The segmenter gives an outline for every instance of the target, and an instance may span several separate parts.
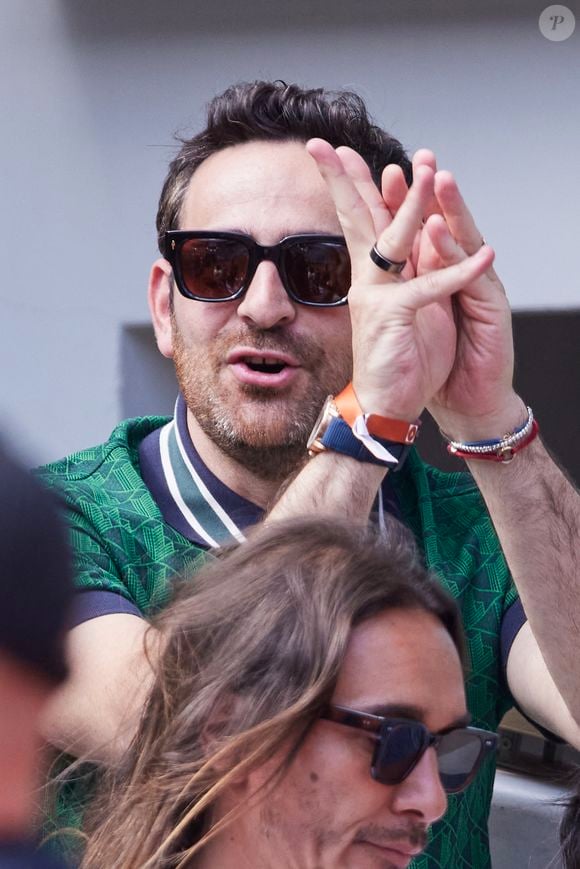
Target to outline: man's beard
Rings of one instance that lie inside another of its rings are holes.
[[[352,354],[337,349],[331,354],[322,346],[305,337],[291,337],[282,329],[264,330],[246,327],[237,332],[217,336],[211,344],[198,348],[186,345],[174,318],[172,318],[174,361],[178,383],[188,408],[204,432],[221,451],[252,473],[264,480],[282,482],[306,460],[306,442],[327,396],[341,390],[349,380],[352,367]],[[288,353],[298,361],[304,370],[313,375],[309,382],[307,394],[290,397],[266,387],[241,384],[229,393],[220,380],[228,351],[235,346],[247,346],[259,351],[275,350]]]

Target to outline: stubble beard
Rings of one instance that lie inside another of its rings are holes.
[[[349,380],[353,363],[349,352],[330,351],[303,336],[299,339],[286,335],[283,329],[260,330],[247,327],[234,334],[219,336],[210,344],[202,348],[187,346],[174,318],[172,318],[174,363],[179,386],[188,408],[203,431],[223,453],[260,479],[280,483],[297,470],[306,460],[306,442],[326,397],[341,390]],[[240,384],[234,395],[221,384],[220,377],[227,353],[233,346],[247,345],[259,350],[275,350],[289,353],[298,359],[303,368],[313,375],[309,380],[307,394],[291,397],[281,392],[274,395],[272,389]]]

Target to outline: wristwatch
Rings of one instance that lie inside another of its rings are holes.
[[[329,395],[326,400],[307,442],[307,449],[310,456],[314,456],[319,453],[328,450],[347,455],[361,462],[370,463],[396,470],[401,466],[409,451],[411,445],[400,443],[396,443],[375,437],[372,439],[385,447],[396,461],[379,458],[372,453],[359,438],[355,436],[350,426],[341,416],[333,396]]]
[[[321,411],[315,423],[307,442],[307,450],[309,455],[313,456],[329,448],[322,442],[322,440],[333,420],[341,418],[333,396],[329,395],[326,399]]]

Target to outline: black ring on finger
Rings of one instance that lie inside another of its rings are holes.
[[[369,253],[369,255],[374,264],[386,272],[398,274],[402,271],[406,264],[406,260],[402,261],[393,261],[381,254],[377,249],[376,245],[373,245]]]

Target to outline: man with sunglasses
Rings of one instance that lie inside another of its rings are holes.
[[[549,729],[578,744],[577,642],[574,582],[578,574],[577,532],[580,500],[541,446],[533,414],[512,389],[513,351],[508,303],[492,267],[493,251],[484,243],[450,173],[437,171],[432,152],[419,151],[411,165],[398,142],[372,124],[355,95],[332,96],[277,83],[234,86],[211,103],[207,129],[184,143],[170,169],[162,192],[157,222],[161,258],[151,268],[149,299],[159,350],[174,360],[180,389],[174,420],[156,418],[122,423],[106,444],[49,467],[44,476],[63,491],[70,505],[79,587],[78,625],[71,633],[75,677],[54,713],[50,733],[58,745],[107,759],[119,754],[133,729],[151,674],[142,650],[146,616],[166,602],[174,576],[195,570],[206,550],[237,538],[268,512],[270,520],[307,513],[356,518],[372,514],[380,524],[385,511],[399,516],[416,534],[428,564],[461,602],[473,667],[467,687],[470,711],[478,723],[492,731],[513,701]],[[476,868],[488,866],[486,820],[492,786],[490,775],[484,785],[452,803],[448,823],[429,851],[435,861],[453,845],[456,861]],[[425,406],[447,434],[450,451],[467,462],[473,477],[441,474],[425,466],[411,448]],[[525,604],[528,624],[511,575]]]
[[[425,848],[430,826],[444,813],[448,797],[454,801],[492,761],[498,736],[469,724],[462,672],[463,634],[457,606],[423,567],[407,531],[396,520],[388,520],[388,536],[366,525],[309,518],[263,526],[248,541],[203,568],[156,620],[163,649],[144,715],[120,770],[105,779],[85,830],[89,841],[82,868],[184,865],[198,869],[374,869],[402,869]]]

